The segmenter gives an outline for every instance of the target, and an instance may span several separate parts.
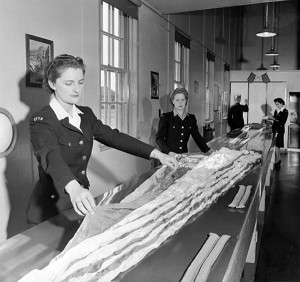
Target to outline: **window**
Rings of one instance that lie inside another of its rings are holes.
[[[177,31],[175,33],[175,52],[174,73],[174,89],[178,88],[179,87],[185,87],[188,91],[189,77],[189,56],[190,40],[186,37]]]
[[[213,120],[214,108],[214,89],[215,85],[214,84],[215,80],[214,73],[215,57],[212,53],[208,52],[207,51],[206,68],[206,106],[205,117],[207,121],[209,121]]]
[[[222,118],[227,118],[228,113],[229,101],[229,96],[230,78],[230,69],[229,65],[225,64],[224,65],[224,88],[222,102]]]
[[[121,9],[122,5],[118,6],[118,2],[108,0],[107,3],[103,1],[101,3],[101,75],[100,102],[100,117],[102,122],[125,133],[130,133],[130,107],[131,99],[135,99],[137,95],[137,90],[131,85],[136,85],[137,77],[133,78],[131,75],[137,67],[137,60],[132,57],[137,55],[137,48],[133,40],[137,42],[136,38],[137,34],[137,21],[123,12]],[[110,5],[110,2],[117,5]]]

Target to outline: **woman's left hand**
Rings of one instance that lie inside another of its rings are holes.
[[[76,213],[84,217],[87,213],[88,214],[94,215],[94,210],[96,207],[94,199],[90,191],[84,188],[82,188],[76,180],[72,180],[66,185],[65,189],[68,194],[69,194],[71,202]]]

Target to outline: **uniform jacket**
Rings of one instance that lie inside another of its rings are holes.
[[[162,114],[159,121],[158,131],[156,135],[156,141],[158,145],[162,152],[167,154],[170,152],[180,153],[184,153],[188,152],[188,142],[190,134],[202,152],[207,152],[211,149],[207,145],[204,139],[199,132],[196,117],[191,114],[187,114],[183,121],[178,115],[174,115],[174,111]]]
[[[28,220],[32,222],[40,222],[72,206],[69,197],[65,192],[64,187],[72,180],[77,180],[81,186],[87,189],[89,188],[89,182],[87,176],[87,165],[90,158],[94,139],[106,145],[137,156],[145,158],[149,158],[151,153],[154,148],[128,135],[121,133],[117,129],[113,129],[99,121],[90,108],[86,107],[77,106],[83,114],[80,114],[81,120],[80,127],[82,131],[70,124],[68,118],[59,120],[50,106],[46,106],[38,112],[33,115],[30,120],[30,133],[33,150],[38,162],[39,180],[36,186],[27,212]]]
[[[275,134],[277,132],[279,134],[284,134],[285,130],[285,124],[287,120],[288,116],[288,111],[285,107],[282,111],[275,111],[274,114],[274,118],[277,120],[273,122],[272,129]]]
[[[243,128],[244,126],[243,112],[248,112],[249,110],[248,105],[241,105],[240,103],[236,103],[236,104],[230,107],[228,114],[228,123],[230,126],[231,130],[233,130],[237,128]]]

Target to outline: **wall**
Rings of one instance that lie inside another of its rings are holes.
[[[299,1],[295,0],[290,0],[276,3],[279,16],[278,19],[278,26],[279,24],[278,34],[275,38],[275,50],[279,52],[278,61],[281,66],[280,68],[284,70],[296,70],[300,68],[299,59],[298,42],[299,32],[298,28],[299,22],[299,10],[300,8]],[[241,65],[241,70],[255,70],[261,67],[263,67],[270,70],[270,65],[273,61],[273,58],[263,55],[270,50],[272,45],[272,39],[268,38],[262,39],[256,36],[256,33],[262,29],[263,4],[257,4],[255,5],[249,5],[244,7],[243,36],[243,54],[245,61]],[[272,22],[272,6],[270,3],[269,8],[269,26]]]

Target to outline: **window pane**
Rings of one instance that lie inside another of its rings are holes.
[[[119,40],[115,39],[113,40],[114,42],[114,67],[121,67],[120,62],[120,44]]]
[[[103,41],[102,44],[102,62],[104,65],[108,65],[109,63],[109,40],[108,36],[104,35],[103,34],[102,41]]]
[[[107,98],[106,100],[107,86],[107,76],[106,78],[107,73],[102,70],[101,71],[101,89],[100,94],[101,92],[100,101],[103,102],[107,100]]]
[[[110,126],[113,128],[117,128],[118,126],[117,127],[116,111],[116,105],[112,104],[114,105],[110,105],[109,110],[110,108]]]
[[[120,21],[119,17],[120,11],[118,9],[114,8],[114,16],[113,14],[114,22],[114,28],[113,33],[115,36],[119,36],[121,34],[119,33],[120,27]]]
[[[100,107],[100,118],[103,123],[107,124],[106,114],[107,110],[106,112],[106,106],[105,104],[101,104]]]
[[[181,67],[180,63],[176,62],[175,63],[175,80],[179,82],[181,81],[180,68]]]
[[[114,72],[109,72],[110,81],[109,85],[110,87],[110,91],[108,99],[108,101],[113,102],[115,101],[115,93],[116,89],[115,85],[116,81],[115,74]]]
[[[107,32],[109,32],[109,5],[105,2],[101,2],[103,3],[102,7],[103,11],[102,20],[102,29]]]

